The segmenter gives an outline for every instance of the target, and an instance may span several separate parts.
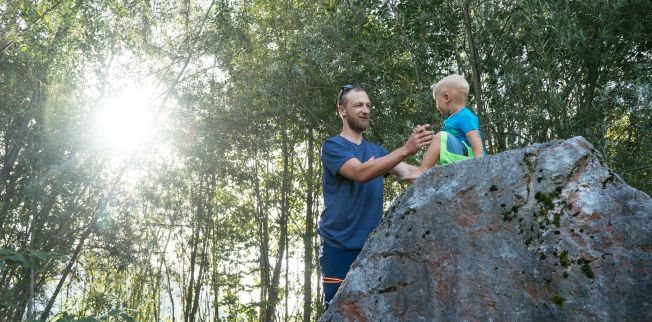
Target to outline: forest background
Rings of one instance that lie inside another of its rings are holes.
[[[341,130],[334,99],[343,84],[364,84],[373,101],[372,125],[365,138],[391,150],[402,145],[415,124],[429,123],[438,129],[442,122],[431,97],[430,85],[449,73],[462,73],[472,85],[470,106],[478,114],[489,154],[557,139],[584,136],[601,152],[607,164],[631,185],[647,193],[652,193],[652,2],[647,0],[538,0],[360,1],[94,0],[0,0],[0,321],[41,320],[68,321],[124,320],[147,321],[215,321],[220,320],[313,321],[322,313],[315,230],[321,209],[321,168],[318,153],[321,142]],[[410,185],[388,177],[385,196],[386,205]],[[406,161],[416,165],[421,153]]]

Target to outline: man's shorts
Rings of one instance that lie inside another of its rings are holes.
[[[354,250],[340,249],[335,247],[329,246],[322,242],[321,244],[319,261],[322,273],[322,281],[324,293],[324,298],[326,306],[328,306],[339,288],[349,270],[351,265],[355,261],[361,250]]]
[[[462,141],[458,139],[453,135],[444,131],[439,132],[440,136],[440,149],[439,164],[443,165],[458,162],[463,160],[468,159],[473,157],[473,152],[471,148]]]

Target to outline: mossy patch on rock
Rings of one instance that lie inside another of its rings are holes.
[[[564,267],[566,267],[570,266],[570,262],[568,258],[568,251],[563,251],[561,255],[559,260],[560,264]]]
[[[551,299],[551,302],[559,306],[563,306],[565,302],[566,301],[564,297],[557,295],[553,295]]]
[[[581,258],[578,260],[578,264],[582,265],[581,266],[581,270],[587,278],[593,279],[595,276],[595,275],[589,264],[590,264],[591,261]]]

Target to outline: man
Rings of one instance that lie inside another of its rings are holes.
[[[367,237],[380,222],[383,204],[383,176],[389,172],[402,178],[413,178],[417,167],[401,162],[408,156],[431,143],[433,132],[426,130],[429,125],[418,126],[403,146],[389,153],[384,148],[363,139],[362,133],[369,128],[371,102],[365,90],[356,85],[345,85],[337,97],[338,112],[343,122],[343,128],[339,135],[328,139],[323,143],[321,151],[323,170],[323,191],[325,208],[320,217],[318,232],[321,238],[320,260],[326,307],[330,302],[362,248]]]

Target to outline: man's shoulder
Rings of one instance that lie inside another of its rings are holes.
[[[344,138],[339,135],[335,135],[337,136],[332,136],[324,140],[324,144],[328,142],[339,143],[343,143],[342,140]]]
[[[364,144],[365,144],[372,147],[379,149],[385,149],[380,145],[375,143],[367,140],[363,140]]]
[[[325,140],[322,145],[328,145],[332,144],[344,147],[362,146],[366,146],[381,147],[380,145],[374,143],[367,140],[363,138],[360,144],[356,144],[352,142],[351,142],[342,136],[341,135],[337,135],[337,136],[330,137]]]
[[[346,140],[342,136],[336,136],[330,137],[324,140],[320,149],[320,155],[322,158],[326,155],[334,154],[347,153],[344,151],[351,151],[350,147]]]
[[[344,138],[339,135],[335,136],[333,136],[326,139],[322,144],[322,149],[324,146],[337,147],[347,147],[347,142]]]

